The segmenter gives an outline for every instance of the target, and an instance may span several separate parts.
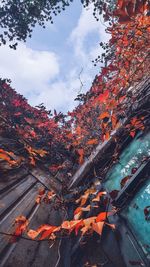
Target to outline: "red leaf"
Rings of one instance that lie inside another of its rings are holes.
[[[119,190],[114,190],[109,193],[112,199],[114,199],[118,196]]]
[[[144,209],[144,213],[146,221],[149,217],[150,213],[150,206],[146,206]]]
[[[41,196],[45,194],[45,189],[46,188],[42,187],[40,188],[39,189],[39,195]]]
[[[55,231],[61,229],[59,227],[55,226],[51,226],[49,229],[49,230],[44,231],[39,239],[40,240],[46,239],[47,237],[51,235],[51,233],[53,233]]]
[[[120,183],[121,185],[121,189],[124,187],[127,182],[131,177],[129,174],[128,176],[124,177],[121,181]]]
[[[77,235],[80,228],[83,227],[83,220],[80,220],[75,226],[75,234]]]
[[[136,132],[135,131],[131,131],[130,134],[130,136],[134,138]]]
[[[98,101],[103,103],[104,102],[108,99],[109,95],[109,91],[107,89],[103,94],[99,94],[101,95],[97,98]]]
[[[15,220],[15,223],[16,227],[14,233],[14,235],[18,236],[18,237],[22,235],[25,230],[26,230],[29,223],[29,221],[25,218],[27,217],[20,215],[22,216],[18,216]],[[16,238],[14,236],[11,240],[12,242],[16,242]]]

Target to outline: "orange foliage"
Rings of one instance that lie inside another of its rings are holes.
[[[148,1],[133,0],[117,0],[117,7],[114,12],[115,19],[111,25],[107,30],[112,36],[109,42],[110,58],[106,56],[107,66],[101,68],[101,72],[96,77],[90,90],[84,97],[84,102],[77,107],[74,111],[68,113],[69,119],[65,120],[62,114],[55,113],[50,120],[49,113],[44,109],[31,108],[25,99],[12,90],[7,83],[2,82],[2,93],[3,100],[0,107],[7,120],[0,119],[1,127],[1,133],[5,135],[6,127],[9,132],[15,133],[17,137],[21,139],[27,152],[31,165],[35,165],[37,160],[46,158],[46,156],[57,155],[57,151],[56,147],[63,147],[65,153],[69,148],[77,157],[77,163],[82,164],[86,156],[89,156],[94,146],[98,143],[109,139],[112,133],[124,120],[127,116],[126,112],[135,99],[131,89],[133,86],[143,78],[144,73],[149,73],[150,69],[149,62],[150,50],[150,40],[149,36],[150,30],[150,20],[147,14],[148,8]],[[35,230],[28,230],[28,236],[33,239],[37,238],[41,239],[50,238],[55,239],[58,232],[65,232],[69,233],[74,231],[76,235],[80,231],[82,235],[94,231],[101,235],[105,224],[114,230],[115,226],[107,222],[107,218],[115,213],[111,211],[100,212],[97,216],[90,217],[85,219],[81,217],[84,211],[90,211],[89,197],[93,197],[92,202],[99,202],[106,193],[101,191],[95,196],[97,190],[93,187],[84,192],[75,202],[80,205],[75,209],[73,221],[64,221],[60,226],[44,225]],[[144,130],[144,118],[139,116],[131,119],[126,128],[130,135],[134,137],[137,130]],[[15,235],[20,236],[26,229],[29,222],[23,215],[16,219],[16,225]],[[16,163],[8,152],[0,149],[0,158],[12,165]],[[43,137],[47,150],[37,149],[31,143],[38,144]],[[60,161],[50,165],[49,170],[59,170],[64,167]],[[54,192],[48,192],[47,197],[49,201],[55,196]],[[39,204],[44,193],[43,192],[38,195],[37,203]],[[114,189],[111,196],[115,196],[119,193]],[[122,181],[123,186],[127,182],[128,178]],[[88,206],[84,207],[85,203]]]
[[[95,216],[94,217],[90,217],[86,219],[76,220],[68,221],[64,221],[59,227],[55,226],[47,225],[42,225],[36,230],[29,230],[27,233],[27,234],[30,238],[34,239],[41,234],[39,240],[43,240],[43,239],[47,238],[51,239],[51,234],[53,234],[60,231],[64,229],[65,230],[69,232],[69,233],[73,231],[77,234],[79,230],[79,228],[82,234],[83,235],[89,231],[93,231],[93,230],[99,234],[100,236],[102,233],[103,227],[105,224],[112,228],[113,229],[115,229],[115,226],[111,224],[105,222],[103,213],[100,220],[100,215],[99,213],[99,218]],[[54,238],[54,236],[52,235],[53,240]],[[108,216],[110,215],[109,213]]]

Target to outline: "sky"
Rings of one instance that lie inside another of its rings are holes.
[[[3,78],[7,78],[11,79],[13,88],[26,97],[31,105],[35,106],[41,103],[45,105],[48,110],[55,110],[65,113],[69,110],[71,111],[78,103],[74,100],[78,93],[84,93],[89,89],[95,76],[100,70],[100,65],[95,67],[94,67],[92,62],[102,51],[99,45],[101,41],[106,41],[109,39],[109,35],[105,31],[105,23],[97,22],[92,14],[92,5],[87,9],[83,8],[79,0],[75,0],[64,12],[54,18],[54,24],[46,23],[46,29],[36,26],[32,36],[33,37],[28,39],[26,43],[19,43],[17,50],[10,49],[8,45],[0,47],[0,76]]]

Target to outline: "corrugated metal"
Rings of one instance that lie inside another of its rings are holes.
[[[58,250],[59,242],[58,240],[50,250],[49,245],[47,241],[43,242],[32,241],[21,239],[15,243],[10,242],[11,237],[1,233],[6,233],[10,234],[14,232],[15,226],[14,224],[16,216],[23,215],[29,219],[30,223],[29,227],[34,229],[42,224],[60,224],[61,222],[63,213],[59,211],[54,211],[50,212],[50,205],[42,204],[37,204],[35,200],[38,194],[39,188],[45,186],[46,190],[53,190],[51,189],[61,190],[60,185],[57,181],[57,183],[48,175],[46,171],[40,170],[39,168],[35,168],[31,171],[27,170],[24,166],[16,169],[7,168],[7,172],[5,169],[5,176],[1,171],[0,180],[0,248],[0,266],[8,266],[15,267],[24,266],[22,267],[31,266],[55,266],[58,258]]]

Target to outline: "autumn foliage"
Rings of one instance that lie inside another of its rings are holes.
[[[136,84],[143,78],[144,74],[148,74],[150,70],[149,62],[150,58],[150,25],[148,1],[132,0],[118,0],[115,10],[111,13],[105,10],[106,14],[111,20],[110,26],[106,30],[112,35],[109,44],[109,57],[106,55],[107,66],[101,68],[100,73],[96,76],[90,89],[84,96],[84,101],[77,106],[74,110],[65,115],[55,112],[53,116],[41,105],[38,107],[32,107],[27,103],[26,99],[14,91],[6,80],[1,80],[0,85],[0,135],[10,138],[14,138],[19,144],[19,148],[21,152],[17,153],[21,161],[27,161],[30,166],[35,166],[37,162],[49,164],[49,171],[53,173],[66,168],[64,160],[69,158],[78,165],[82,164],[96,145],[108,140],[116,129],[122,125],[127,115],[128,107],[136,100],[132,88]],[[41,240],[47,238],[55,239],[60,232],[62,234],[74,232],[76,235],[80,231],[82,235],[94,231],[101,235],[103,229],[106,225],[114,229],[114,225],[109,224],[107,218],[112,215],[115,211],[107,211],[105,206],[104,210],[91,217],[84,218],[84,214],[91,210],[91,203],[89,203],[89,195],[93,196],[92,201],[95,205],[95,210],[100,207],[101,199],[106,198],[106,192],[96,192],[94,188],[90,188],[81,196],[75,200],[76,205],[73,217],[71,221],[65,220],[60,226],[50,225],[43,225],[35,230],[28,229],[27,236],[33,239],[37,238]],[[130,119],[130,122],[126,126],[127,133],[134,138],[135,134],[138,129],[144,130],[144,118],[139,114],[135,117]],[[29,223],[25,217],[21,216],[16,219],[15,235],[20,236],[26,231]],[[18,157],[16,159],[12,152],[1,148],[0,151],[0,159],[6,161],[13,166],[20,163]],[[37,205],[42,202],[44,192],[40,192],[36,199]],[[49,200],[56,196],[52,191],[49,195]]]

